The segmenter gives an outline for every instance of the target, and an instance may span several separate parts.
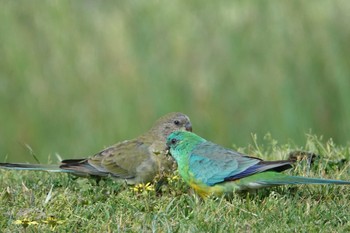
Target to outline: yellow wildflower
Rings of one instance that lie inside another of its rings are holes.
[[[176,182],[181,178],[177,175],[173,175],[173,176],[167,178],[168,182],[168,183],[172,183]]]
[[[23,228],[26,228],[30,225],[38,225],[38,222],[29,220],[30,219],[25,219],[21,220],[17,220],[13,223],[17,225],[22,225]]]
[[[42,220],[43,223],[50,225],[51,228],[54,229],[55,229],[56,226],[60,224],[63,224],[64,222],[64,220],[59,220],[55,218],[55,217],[51,215],[52,216],[47,217],[47,219],[46,220]]]
[[[140,193],[144,192],[153,191],[155,190],[154,185],[149,182],[145,184],[142,183],[138,184],[131,188],[131,190],[134,190],[132,191]]]

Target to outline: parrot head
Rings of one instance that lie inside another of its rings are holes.
[[[166,142],[168,154],[172,155],[175,159],[177,162],[180,156],[188,155],[190,151],[194,149],[196,145],[206,141],[206,140],[191,132],[183,131],[175,131],[169,135]]]
[[[151,131],[158,135],[159,135],[164,138],[164,142],[169,135],[170,134],[175,131],[192,131],[192,125],[190,121],[189,117],[182,113],[176,112],[172,113],[170,113],[158,119],[152,128]]]

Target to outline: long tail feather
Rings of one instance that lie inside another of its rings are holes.
[[[58,172],[66,172],[70,173],[73,172],[73,171],[62,169],[58,166],[60,165],[52,165],[34,164],[16,163],[0,163],[0,168],[3,168],[15,170],[28,170],[39,171]]]
[[[63,160],[60,165],[35,164],[17,163],[0,163],[0,169],[2,168],[14,170],[26,170],[37,171],[58,172],[69,173],[77,176],[84,177],[94,176],[95,177],[106,177],[110,173],[97,170],[96,168],[92,166],[84,159],[72,159],[70,160]]]
[[[263,187],[280,185],[297,184],[327,184],[346,185],[350,185],[350,181],[338,180],[324,179],[316,178],[312,178],[296,176],[290,176],[285,174],[274,172],[265,172],[257,174],[244,178],[238,181],[238,184],[245,187],[250,188],[256,188]]]

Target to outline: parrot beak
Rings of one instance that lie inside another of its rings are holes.
[[[192,126],[190,122],[186,123],[185,127],[186,131],[188,131],[192,132]]]
[[[166,149],[165,150],[165,155],[167,156],[171,156],[170,151],[170,146],[167,145]]]

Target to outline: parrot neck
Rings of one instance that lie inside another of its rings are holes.
[[[203,142],[202,140],[197,140],[199,141],[184,141],[179,144],[176,149],[174,149],[170,151],[172,155],[177,162],[178,166],[178,170],[180,174],[186,183],[190,183],[191,179],[191,176],[189,166],[190,158],[192,151],[197,145]],[[190,148],[191,148],[193,149],[189,149]]]

